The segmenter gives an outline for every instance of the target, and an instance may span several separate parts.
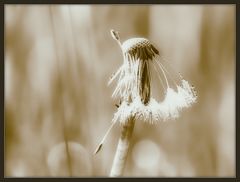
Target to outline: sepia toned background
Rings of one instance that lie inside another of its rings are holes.
[[[162,55],[170,61],[172,66],[194,85],[198,95],[198,102],[189,109],[184,111],[176,121],[163,122],[155,125],[140,122],[136,122],[124,176],[149,177],[224,177],[235,176],[235,6],[231,5],[5,5],[5,176],[12,177],[29,177],[62,176],[91,177],[108,176],[110,171],[120,132],[119,123],[114,127],[101,151],[97,155],[93,155],[95,148],[110,125],[111,120],[116,109],[116,100],[112,99],[111,95],[115,85],[107,86],[107,82],[112,73],[116,71],[122,62],[121,50],[110,35],[110,29],[114,29],[120,32],[121,39],[125,40],[132,37],[146,37],[158,47]]]

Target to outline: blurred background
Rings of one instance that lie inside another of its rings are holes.
[[[91,177],[108,176],[110,171],[120,133],[119,123],[113,128],[103,148],[96,156],[92,154],[109,126],[116,108],[114,105],[118,102],[110,97],[115,85],[106,86],[110,77],[122,63],[121,51],[110,35],[110,28],[119,31],[122,41],[134,37],[146,37],[158,47],[162,55],[169,60],[174,69],[180,72],[195,88],[198,94],[198,102],[189,109],[184,111],[176,121],[163,122],[155,125],[140,122],[136,123],[124,175],[131,177],[226,177],[235,176],[235,5],[229,5],[5,5],[5,177],[29,177],[62,176]]]

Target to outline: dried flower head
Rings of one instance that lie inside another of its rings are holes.
[[[164,121],[168,119],[179,117],[179,111],[184,108],[190,107],[196,101],[197,97],[193,87],[179,75],[179,83],[172,78],[168,71],[161,62],[163,61],[159,55],[159,52],[150,41],[144,38],[132,38],[127,40],[121,44],[119,34],[113,30],[111,32],[115,40],[117,40],[122,50],[124,60],[122,65],[111,79],[110,78],[109,84],[118,77],[117,85],[113,93],[112,97],[120,97],[122,102],[114,116],[113,122],[119,121],[122,123],[127,122],[130,117],[135,117],[135,118],[146,122],[155,123],[158,121]],[[151,82],[151,75],[154,69],[165,90],[164,95],[164,99],[161,101],[157,101],[152,97]],[[169,76],[173,81],[173,86],[169,84]],[[160,74],[161,72],[164,78],[162,79]]]

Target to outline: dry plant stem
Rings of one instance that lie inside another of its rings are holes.
[[[132,135],[135,122],[134,118],[132,118],[128,120],[128,122],[122,126],[121,136],[119,140],[116,152],[113,163],[112,168],[110,173],[110,177],[117,177],[122,175],[127,158],[128,150],[129,150],[130,140]]]

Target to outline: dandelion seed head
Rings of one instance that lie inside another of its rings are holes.
[[[169,119],[174,119],[178,117],[181,110],[189,107],[196,102],[197,97],[194,88],[185,80],[179,76],[180,84],[173,83],[177,86],[175,89],[170,86],[167,75],[168,71],[161,63],[159,59],[159,52],[151,43],[147,38],[132,38],[125,41],[121,46],[124,58],[123,64],[109,82],[110,83],[118,77],[117,85],[113,93],[112,97],[119,97],[123,101],[114,115],[113,122],[125,123],[131,118],[132,118],[153,124],[161,121],[165,121]],[[157,75],[162,71],[166,84],[164,95],[164,99],[160,101],[155,100],[152,96],[151,83],[151,75],[150,64],[158,68]],[[111,32],[115,39],[118,35]],[[172,79],[171,75],[168,76]]]

